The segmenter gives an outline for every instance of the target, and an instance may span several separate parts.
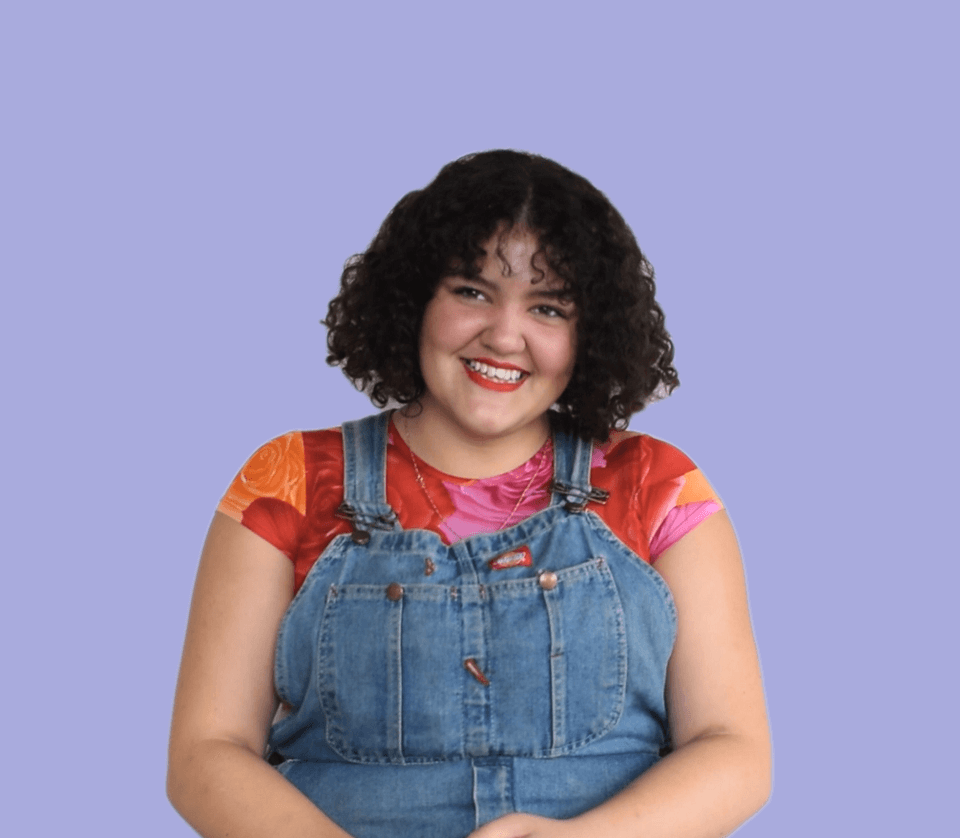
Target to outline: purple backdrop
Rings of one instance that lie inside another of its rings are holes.
[[[172,696],[196,560],[211,513],[234,472],[258,444],[288,429],[326,426],[369,412],[368,403],[325,363],[322,318],[346,257],[364,247],[393,202],[463,152],[514,146],[551,156],[588,177],[620,207],[656,268],[683,387],[632,423],[685,449],[705,471],[729,507],[742,542],[773,727],[777,770],[772,801],[738,836],[944,835],[957,739],[948,638],[955,641],[956,550],[945,531],[956,466],[953,399],[958,220],[956,11],[949,2],[667,3],[431,3],[90,3],[11,3],[0,13],[2,278],[6,461],[5,713],[12,735],[7,818],[30,835],[185,836],[192,834],[164,798],[165,749]]]

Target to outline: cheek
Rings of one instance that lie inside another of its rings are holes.
[[[452,308],[435,301],[426,308],[421,328],[419,345],[420,349],[421,367],[437,361],[458,350],[464,343],[462,318],[458,318]]]
[[[569,333],[565,336],[561,346],[559,346],[555,354],[556,368],[559,374],[567,375],[568,379],[571,376],[577,360],[577,350],[576,331],[573,327]]]
[[[456,353],[472,342],[483,329],[483,319],[453,303],[438,302],[427,307],[421,332],[421,348],[428,347],[446,353]]]
[[[438,310],[439,306],[436,302],[432,302],[426,307],[421,325],[419,345],[420,345],[421,353],[426,349],[437,346],[443,340],[441,339],[443,318]]]

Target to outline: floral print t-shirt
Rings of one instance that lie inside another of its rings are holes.
[[[289,432],[258,448],[233,481],[217,508],[281,550],[294,563],[296,590],[326,547],[337,535],[351,533],[351,523],[335,513],[343,500],[343,446],[339,428],[325,430]],[[677,448],[647,435],[615,431],[607,442],[594,446],[590,484],[610,492],[606,503],[589,506],[634,553],[651,562],[703,520],[722,508],[721,502],[695,464]],[[391,422],[387,454],[387,499],[404,529],[427,529],[439,533],[448,544],[470,535],[508,527],[549,506],[552,475],[552,444],[550,439],[530,460],[508,473],[481,479],[466,479],[444,474],[414,456]]]

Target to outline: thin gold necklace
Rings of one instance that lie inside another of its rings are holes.
[[[463,536],[456,532],[441,514],[427,488],[417,463],[418,457],[408,445],[416,479],[422,490],[430,506],[436,514],[440,522],[445,525],[456,537],[457,541],[463,540]],[[502,530],[513,517],[526,497],[531,487],[538,477],[542,469],[545,456],[544,445],[537,454],[538,461],[534,472],[513,508],[507,516],[495,530]]]

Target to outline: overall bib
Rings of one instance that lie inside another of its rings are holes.
[[[294,709],[270,730],[269,750],[283,760],[277,769],[354,838],[462,838],[484,823],[514,810],[565,819],[607,800],[657,761],[667,738],[664,683],[676,631],[676,609],[666,584],[650,565],[626,548],[588,506],[606,496],[589,485],[592,444],[560,432],[555,433],[553,494],[550,507],[507,529],[446,545],[436,532],[401,529],[386,500],[385,479],[388,412],[343,426],[345,499],[340,511],[353,521],[353,534],[337,536],[315,563],[280,624],[274,677],[279,697]]]

